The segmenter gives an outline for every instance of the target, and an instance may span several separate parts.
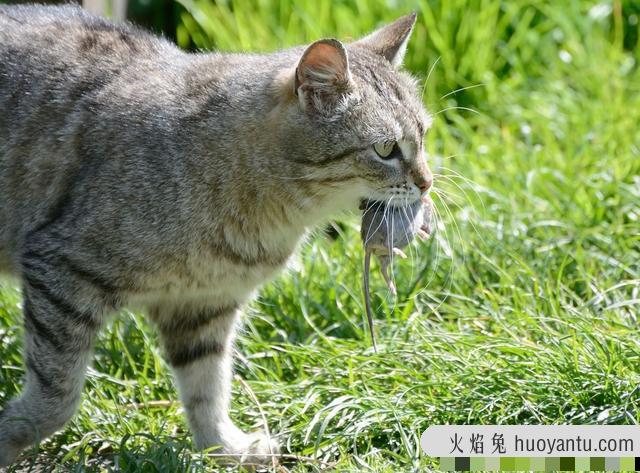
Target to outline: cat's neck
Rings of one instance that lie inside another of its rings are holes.
[[[269,252],[292,251],[305,233],[343,211],[357,209],[357,185],[346,190],[322,181],[321,170],[315,170],[315,179],[309,177],[309,171],[297,165],[286,127],[287,104],[282,104],[276,91],[280,86],[281,77],[273,71],[273,59],[266,66],[262,57],[240,58],[232,55],[224,59],[229,63],[238,60],[246,67],[248,61],[255,62],[252,75],[242,74],[231,77],[223,72],[214,78],[203,75],[202,84],[211,83],[201,88],[200,109],[206,112],[185,135],[194,138],[185,157],[195,171],[194,178],[202,183],[201,191],[210,194],[209,206],[213,215],[212,221],[219,229],[222,222],[216,219],[220,215],[229,240],[236,239]],[[209,72],[213,69],[201,62],[202,71]],[[211,56],[207,61],[217,61],[219,57]]]

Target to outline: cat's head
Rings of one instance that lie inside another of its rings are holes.
[[[361,199],[373,199],[401,205],[416,201],[428,192],[432,184],[432,175],[426,162],[423,146],[423,139],[431,121],[423,106],[416,82],[410,75],[400,69],[410,35],[416,20],[416,14],[410,14],[355,42],[346,45],[335,39],[322,39],[308,46],[298,61],[294,76],[290,83],[295,109],[289,121],[290,156],[295,160],[300,174],[313,175],[338,191],[351,190],[354,197]]]

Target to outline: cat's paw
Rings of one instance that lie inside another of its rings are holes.
[[[255,432],[250,434],[243,434],[241,438],[237,438],[233,445],[229,445],[224,450],[232,461],[249,467],[254,466],[270,465],[277,462],[280,449],[278,443],[263,432]]]
[[[211,452],[220,464],[241,464],[248,469],[277,464],[280,452],[280,448],[275,439],[266,435],[266,433],[260,431],[247,434],[242,431],[233,425],[226,425],[224,429],[221,429],[222,435],[214,441],[202,442],[201,439],[195,443],[201,448],[205,448],[205,445],[212,446],[218,446],[218,448]]]

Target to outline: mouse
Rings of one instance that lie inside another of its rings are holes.
[[[417,235],[424,240],[431,235],[432,227],[433,201],[428,195],[420,200],[408,205],[400,206],[388,205],[383,202],[368,200],[362,202],[360,207],[363,211],[361,227],[361,238],[363,243],[365,255],[364,260],[363,287],[366,314],[373,347],[377,354],[377,347],[373,327],[373,314],[370,301],[369,285],[371,260],[372,254],[376,256],[380,263],[381,272],[389,290],[395,296],[397,292],[393,281],[390,276],[389,271],[393,255],[396,255],[403,259],[407,257],[403,250]]]

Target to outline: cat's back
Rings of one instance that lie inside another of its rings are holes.
[[[6,103],[10,95],[15,99],[18,94],[22,104],[29,104],[28,98],[38,90],[50,90],[53,95],[75,81],[82,81],[84,86],[91,85],[93,79],[96,87],[110,80],[109,75],[135,68],[136,64],[160,56],[171,56],[177,54],[177,49],[169,43],[129,24],[117,24],[89,13],[74,5],[54,6],[26,5],[0,5],[0,102],[0,107],[6,111],[8,106],[17,104]]]
[[[114,82],[134,83],[149,77],[148,68],[158,69],[180,62],[174,59],[181,55],[176,47],[166,41],[129,24],[117,24],[91,14],[74,5],[54,6],[25,5],[9,6],[0,5],[0,148],[11,139],[10,135],[26,137],[24,126],[31,121],[54,122],[72,108],[78,109],[82,101],[88,101]]]
[[[76,5],[47,6],[35,5],[0,5],[0,49],[4,59],[11,59],[7,54],[19,54],[27,52],[35,58],[50,58],[62,55],[69,61],[69,54],[76,60],[76,64],[107,55],[113,60],[126,59],[134,53],[155,52],[163,48],[171,48],[171,44],[129,24],[119,24],[89,13]]]
[[[141,109],[140,104],[148,103],[152,108],[154,98],[161,96],[161,88],[171,89],[185,55],[169,42],[128,24],[117,24],[91,14],[76,6],[0,5],[0,273],[7,244],[15,238],[19,226],[29,226],[28,221],[40,219],[68,188],[69,175],[73,175],[91,150],[99,146],[98,137],[109,133],[118,115]]]

